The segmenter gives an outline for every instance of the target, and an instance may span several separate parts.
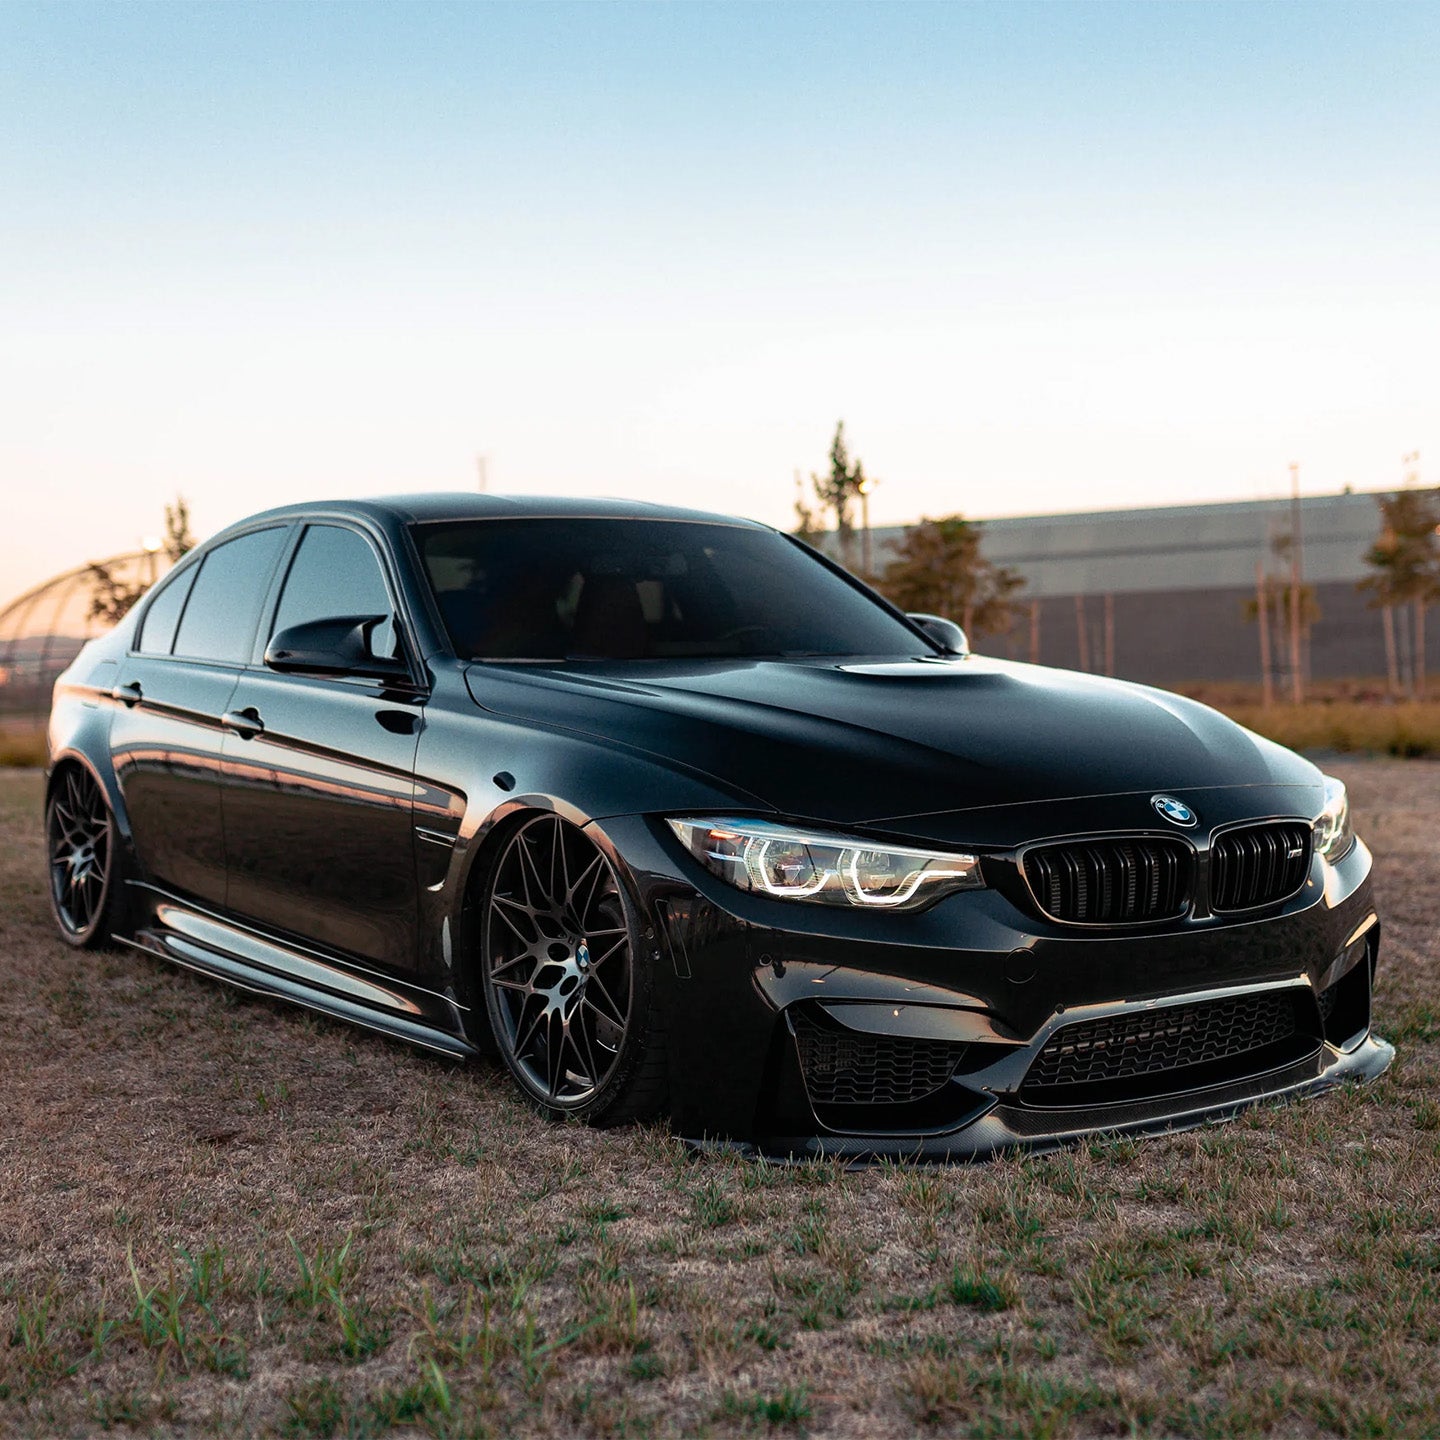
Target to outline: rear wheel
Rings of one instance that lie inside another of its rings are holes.
[[[529,818],[508,836],[490,875],[482,908],[482,959],[486,1007],[501,1056],[528,1099],[552,1117],[574,1115],[607,1125],[651,1116],[664,1105],[665,1083],[663,1040],[652,1009],[652,972],[627,895],[612,862],[584,831],[553,814]]]
[[[61,938],[77,949],[107,944],[115,933],[121,902],[116,874],[118,854],[114,819],[101,786],[86,768],[70,763],[56,778],[45,806],[50,904]]]

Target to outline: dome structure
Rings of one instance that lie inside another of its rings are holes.
[[[125,612],[172,564],[164,551],[137,550],[76,567],[24,592],[0,609],[0,733],[16,730],[33,731],[47,716],[54,681],[88,640],[114,626]]]

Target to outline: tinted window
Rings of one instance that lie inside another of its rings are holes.
[[[164,580],[150,601],[143,616],[141,632],[136,648],[146,654],[169,654],[172,648],[178,623],[197,570],[193,564],[176,577]]]
[[[377,555],[367,541],[354,530],[320,524],[307,528],[289,570],[271,634],[299,624],[348,616],[385,616],[387,621],[370,632],[372,653],[388,657],[397,653],[393,609]]]
[[[234,663],[248,661],[259,609],[286,532],[283,526],[249,533],[217,546],[205,556],[184,609],[174,647],[175,654]]]
[[[900,657],[931,652],[908,627],[790,540],[774,532],[727,525],[627,519],[514,519],[415,526],[417,544],[453,645],[461,656],[503,659],[672,658],[749,655],[864,655]]]

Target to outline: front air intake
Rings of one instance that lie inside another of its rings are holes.
[[[821,1026],[799,1013],[793,1017],[793,1028],[806,1089],[815,1106],[888,1106],[912,1104],[935,1094],[950,1080],[965,1046],[942,1041],[856,1032],[836,1026]]]
[[[1020,1089],[1021,1100],[1032,1105],[1055,1106],[1113,1102],[1230,1081],[1294,1060],[1317,1049],[1318,1038],[1299,1027],[1295,994],[1281,990],[1134,1011],[1073,1023],[1055,1030],[1033,1062]]]

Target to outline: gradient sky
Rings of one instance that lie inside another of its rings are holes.
[[[487,455],[491,489],[672,499],[790,523],[795,469],[821,469],[837,417],[880,485],[876,523],[960,510],[978,516],[1257,496],[1282,490],[1297,459],[1306,492],[1394,485],[1403,453],[1420,448],[1426,480],[1440,480],[1440,6],[1426,5],[322,5],[48,5],[0,4],[0,601],[60,568],[135,545],[177,490],[190,496],[199,533],[292,498],[475,485],[477,453]]]

